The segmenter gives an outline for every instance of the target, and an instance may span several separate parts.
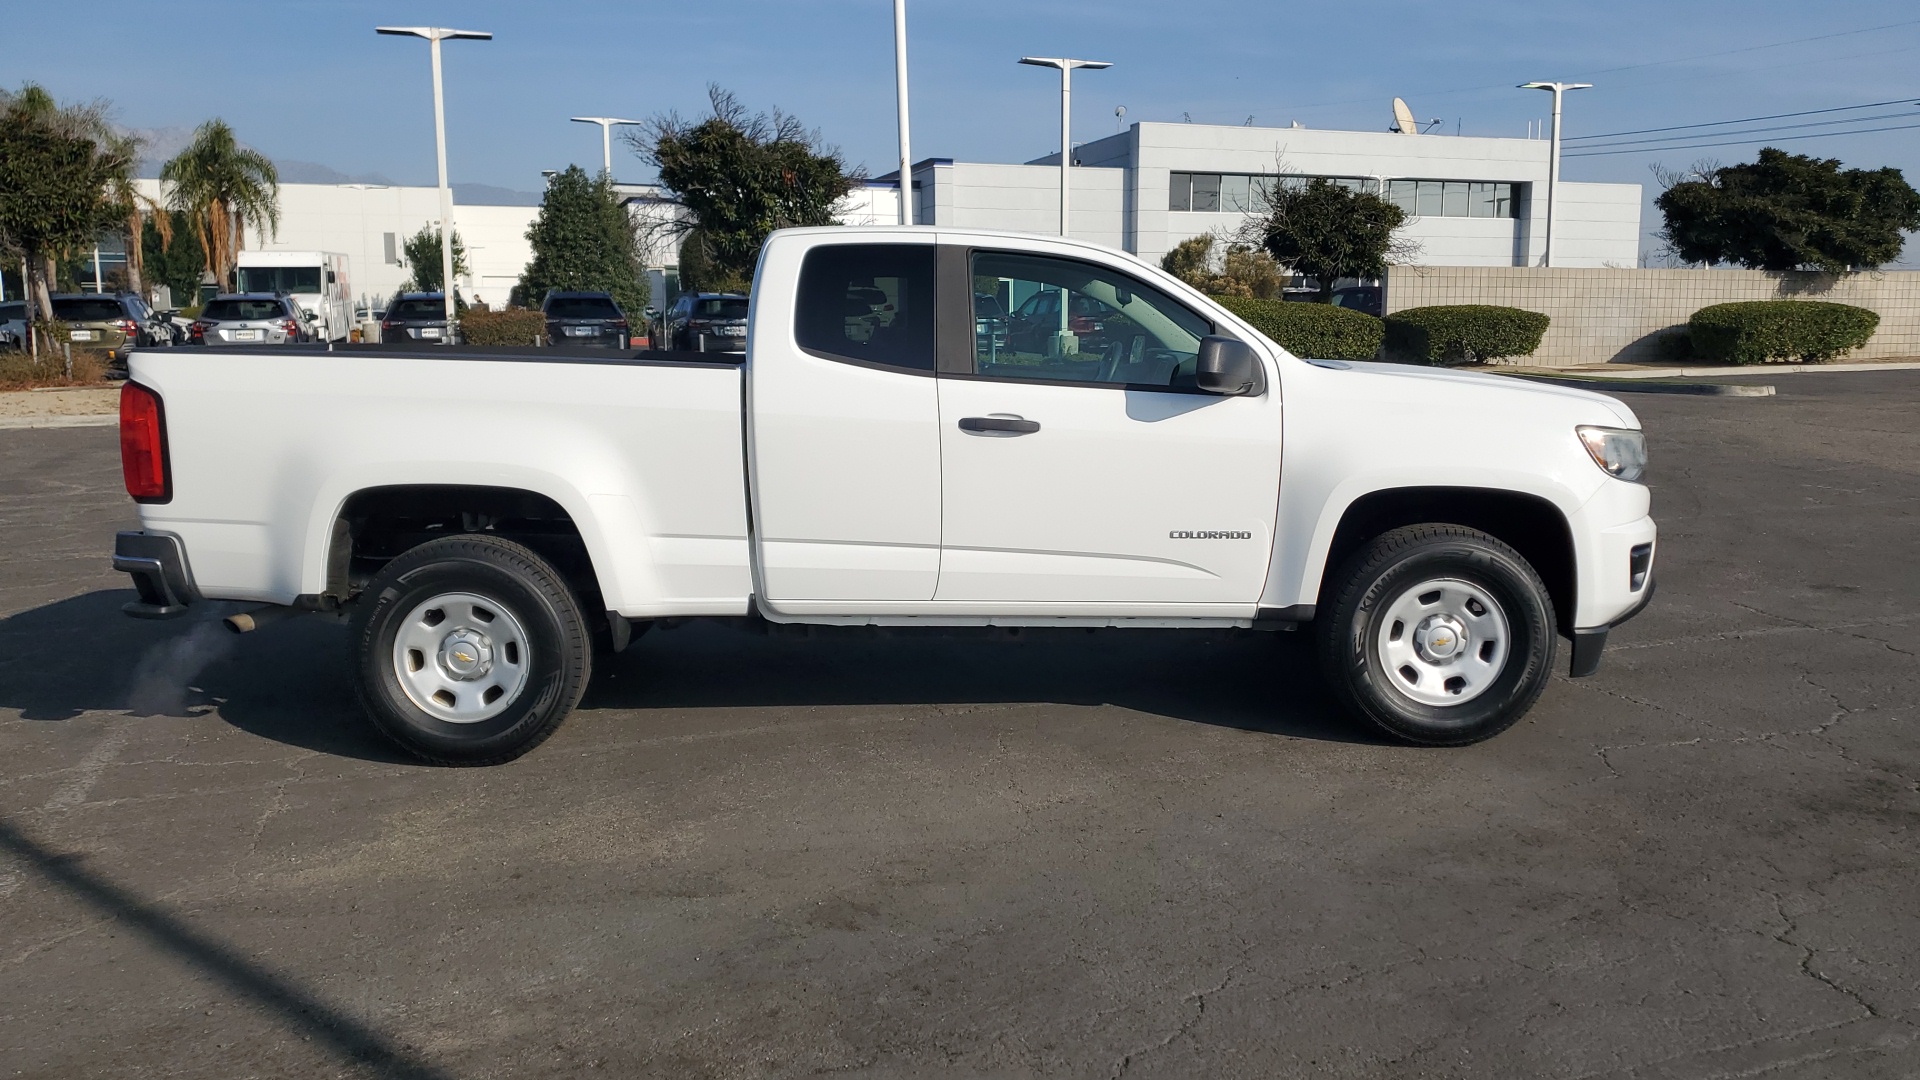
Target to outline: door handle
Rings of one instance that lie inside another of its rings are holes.
[[[988,417],[965,417],[958,421],[959,428],[964,431],[982,433],[1027,434],[1039,431],[1041,426],[1038,422],[1015,417],[986,416]]]

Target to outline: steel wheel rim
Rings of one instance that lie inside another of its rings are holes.
[[[1503,672],[1512,650],[1510,625],[1500,604],[1486,588],[1457,578],[1430,579],[1403,589],[1382,610],[1375,636],[1376,657],[1395,691],[1418,704],[1444,708],[1470,702],[1490,690]]]
[[[475,593],[455,592],[437,595],[417,604],[399,624],[391,657],[396,680],[413,704],[435,719],[457,724],[478,723],[500,715],[516,701],[528,683],[531,657],[530,643],[523,625],[506,605]]]

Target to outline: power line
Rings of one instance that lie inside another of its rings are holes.
[[[1611,150],[1594,150],[1581,153],[1563,154],[1566,158],[1660,153],[1679,150],[1699,149],[1722,146],[1752,145],[1756,143],[1773,143],[1818,138],[1831,138],[1859,134],[1920,129],[1920,123],[1913,124],[1817,133],[1761,139],[1743,139],[1720,142],[1685,144],[1673,146]]]
[[[1819,121],[1717,132],[1699,132],[1689,135],[1679,135],[1614,142],[1588,144],[1578,148],[1584,150],[1674,142],[1699,137],[1716,137],[1739,135],[1754,135],[1811,128],[1827,127],[1894,119],[1910,119],[1920,121],[1920,113],[1908,112],[1883,113],[1825,121]],[[1846,132],[1835,132],[1831,134],[1843,134]]]
[[[1581,78],[1657,66],[1707,59],[1868,33],[1911,26],[1920,25],[1920,18],[1842,32],[1792,39],[1759,45],[1586,72],[1579,74]],[[1438,90],[1421,90],[1412,92],[1411,96],[1434,97],[1487,90],[1512,88],[1511,81],[1502,83]],[[1377,100],[1371,97],[1289,106],[1295,111],[1351,104],[1361,104]]]
[[[1742,119],[1651,128],[1583,136],[1570,136],[1563,138],[1564,142],[1605,139],[1619,136],[1674,131],[1748,123],[1770,120],[1857,110],[1899,104],[1920,104],[1920,100],[1911,97],[1871,103],[1768,115]]]

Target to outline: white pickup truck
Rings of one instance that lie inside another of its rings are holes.
[[[272,605],[228,620],[239,630],[304,609],[350,614],[354,681],[373,723],[410,752],[444,764],[504,762],[547,738],[580,699],[600,645],[617,650],[655,620],[715,617],[792,624],[1290,629],[1309,623],[1336,697],[1396,738],[1434,746],[1476,742],[1516,722],[1544,690],[1562,634],[1572,639],[1571,675],[1595,671],[1608,631],[1651,598],[1653,543],[1643,435],[1631,410],[1606,396],[1485,375],[1297,358],[1177,279],[1124,253],[1071,240],[937,228],[847,228],[783,230],[766,242],[752,291],[748,349],[736,355],[513,349],[160,350],[134,353],[120,414],[123,467],[144,528],[119,534],[114,562],[139,589],[129,614],[167,618],[211,599]]]

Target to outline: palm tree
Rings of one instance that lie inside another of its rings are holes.
[[[161,180],[169,186],[169,205],[187,214],[209,269],[223,285],[227,283],[249,223],[263,241],[270,230],[276,234],[279,220],[277,169],[267,157],[239,145],[230,126],[217,118],[200,125],[188,147],[162,167]]]

